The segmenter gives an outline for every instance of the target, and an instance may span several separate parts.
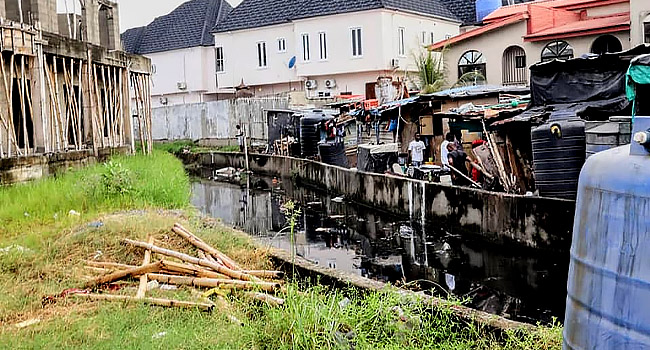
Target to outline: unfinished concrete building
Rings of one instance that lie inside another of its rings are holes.
[[[41,176],[49,172],[41,163],[52,164],[52,158],[67,159],[66,154],[73,158],[94,157],[117,150],[134,152],[136,138],[145,151],[150,151],[150,75],[151,65],[149,59],[121,52],[118,5],[108,0],[76,0],[71,10],[66,2],[66,13],[57,13],[57,0],[0,0],[0,183],[20,181]],[[25,173],[24,165],[31,169]]]

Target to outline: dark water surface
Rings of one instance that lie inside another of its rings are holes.
[[[296,235],[295,253],[322,266],[340,269],[370,278],[389,282],[416,281],[420,287],[440,295],[451,294],[460,298],[469,298],[468,306],[524,322],[549,322],[555,317],[563,319],[568,267],[568,255],[540,253],[527,249],[497,246],[471,240],[436,229],[432,223],[424,223],[421,217],[403,217],[345,200],[333,195],[294,185],[289,179],[276,183],[269,178],[256,177],[241,185],[205,180],[196,181],[193,185],[193,204],[206,214],[222,220],[226,224],[242,230],[273,247],[291,250],[285,215],[281,210],[282,205],[290,199],[299,204],[302,211]]]

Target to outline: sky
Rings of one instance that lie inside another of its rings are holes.
[[[155,18],[166,14],[170,12],[181,4],[188,0],[115,0],[119,3],[120,11],[120,27],[122,32],[130,28],[142,26],[149,24]],[[233,6],[242,0],[226,0]]]

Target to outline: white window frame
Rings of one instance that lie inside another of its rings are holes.
[[[352,45],[351,56],[353,58],[362,58],[364,49],[363,46],[363,28],[360,26],[350,27],[350,41]],[[355,40],[356,37],[356,42]]]
[[[405,27],[399,27],[398,30],[398,56],[403,57],[407,56],[406,55],[405,38],[405,31],[406,31]]]
[[[287,52],[286,43],[286,38],[282,37],[278,38],[277,38],[276,42],[278,46],[277,48],[277,52],[279,53],[283,53]]]
[[[258,62],[257,68],[260,69],[264,69],[268,68],[268,56],[267,45],[266,41],[258,41],[257,44],[257,56]]]
[[[311,52],[310,37],[309,33],[301,33],[301,37],[302,57],[302,61],[305,62],[310,62],[311,60]]]
[[[427,36],[428,32],[426,31],[422,31],[421,34],[421,44],[423,45],[427,45]]]
[[[223,47],[222,45],[218,45],[216,46],[215,47],[215,68],[216,74],[224,74],[225,72],[225,57]],[[219,62],[221,62],[221,70],[219,70]],[[218,54],[220,50],[221,55],[220,59]]]
[[[435,43],[436,42],[435,37],[435,33],[436,32],[432,31],[430,33],[430,43],[431,45]]]
[[[320,31],[319,34],[319,55],[320,61],[327,61],[329,52],[328,53],[327,36],[327,32],[325,31]]]

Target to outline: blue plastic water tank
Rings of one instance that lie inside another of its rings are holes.
[[[502,6],[502,0],[476,0],[476,17],[477,22],[481,22],[486,16],[498,9]]]
[[[650,155],[649,148],[634,143],[599,153],[588,158],[580,176],[569,272],[567,306],[565,318],[564,349],[650,349]],[[650,130],[650,117],[637,117],[634,127],[635,133]]]

